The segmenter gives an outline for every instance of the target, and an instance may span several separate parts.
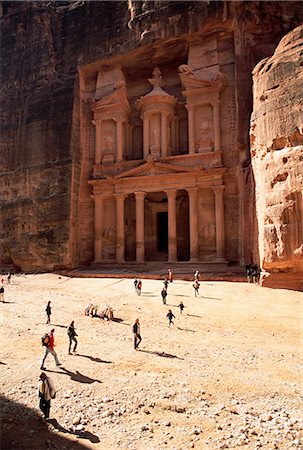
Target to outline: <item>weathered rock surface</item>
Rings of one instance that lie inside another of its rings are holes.
[[[282,39],[273,56],[262,61],[257,65],[253,73],[254,85],[254,108],[251,124],[251,145],[252,163],[256,187],[256,207],[259,231],[259,249],[261,266],[271,274],[263,279],[263,284],[267,286],[276,286],[303,290],[303,200],[302,196],[303,188],[303,108],[302,104],[303,64],[302,50],[303,46],[303,26],[295,29]]]
[[[186,2],[130,1],[114,2],[2,2],[2,61],[1,70],[2,110],[0,168],[0,263],[17,264],[24,270],[45,270],[89,264],[93,258],[93,207],[89,182],[94,162],[94,142],[87,129],[92,126],[78,70],[97,65],[102,60],[125,57],[130,72],[146,71],[156,63],[169,65],[176,55],[179,59],[187,55],[189,44],[205,42],[211,37],[217,44],[216,53],[210,48],[202,56],[210,65],[209,73],[205,72],[210,78],[214,58],[229,80],[222,106],[222,127],[228,129],[223,136],[223,163],[226,169],[224,198],[226,214],[226,257],[229,262],[257,260],[257,249],[253,248],[254,228],[253,184],[251,180],[250,159],[247,140],[250,114],[252,110],[251,87],[251,70],[260,59],[272,54],[281,37],[301,23],[302,2]],[[91,151],[84,154],[83,147]]]

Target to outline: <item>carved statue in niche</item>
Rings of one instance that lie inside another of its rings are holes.
[[[202,230],[202,234],[205,240],[210,240],[214,238],[215,232],[215,225],[213,224],[208,224],[204,226],[203,226]]]
[[[115,138],[114,132],[110,130],[105,130],[103,135],[104,139],[104,152],[106,153],[110,153],[114,152]]]
[[[199,152],[211,151],[213,146],[213,142],[212,139],[213,135],[212,130],[212,125],[210,121],[210,120],[206,118],[202,120],[201,125],[198,131],[198,137],[196,145],[198,153]]]

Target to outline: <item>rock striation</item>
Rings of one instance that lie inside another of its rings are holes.
[[[222,166],[224,170],[225,257],[228,264],[257,262],[259,258],[255,217],[254,182],[248,142],[249,120],[252,111],[251,70],[262,59],[272,54],[283,36],[302,22],[302,5],[300,1],[270,2],[215,1],[211,2],[147,1],[126,0],[114,2],[67,1],[63,2],[2,2],[1,17],[2,45],[1,88],[2,111],[1,120],[0,181],[0,264],[10,266],[14,264],[25,271],[45,271],[89,265],[94,259],[94,207],[90,182],[101,171],[95,164],[95,142],[92,101],[107,95],[114,82],[106,79],[106,73],[117,73],[111,70],[119,64],[127,82],[128,97],[132,103],[147,93],[144,89],[154,67],[159,66],[169,84],[165,88],[171,96],[179,95],[178,100],[185,103],[177,81],[178,67],[190,66],[200,80],[213,81],[221,71],[228,82],[222,92],[220,120],[222,139]],[[201,197],[209,212],[205,214],[201,208],[201,218],[207,222],[201,228],[199,246],[202,255],[213,251],[215,234],[213,198],[206,190]],[[213,146],[211,136],[206,136],[211,126],[205,120],[202,124],[198,151],[202,153]],[[110,226],[110,232],[103,237],[108,240],[109,254],[115,251],[115,230]],[[128,165],[130,170],[133,163],[122,161],[120,170]],[[278,264],[279,257],[263,267],[270,270],[270,264]],[[181,104],[181,112],[186,114],[185,106]],[[295,137],[299,134],[291,134],[293,147]],[[185,132],[181,137],[186,145]],[[300,257],[293,255],[293,262]]]
[[[250,130],[252,164],[256,188],[256,209],[258,225],[258,242],[261,266],[269,273],[263,278],[263,285],[303,290],[303,131],[303,110],[302,97],[303,75],[303,29],[301,25],[289,33],[282,39],[272,56],[261,61],[255,68],[253,72],[253,84],[254,106]]]

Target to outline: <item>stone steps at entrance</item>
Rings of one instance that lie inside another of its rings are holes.
[[[193,280],[193,275],[196,270],[200,270],[200,281],[208,280],[217,281],[237,281],[241,282],[246,281],[245,271],[243,266],[238,265],[228,266],[227,263],[195,263],[177,262],[172,264],[161,262],[129,263],[118,264],[108,263],[99,264],[95,263],[90,267],[80,268],[70,271],[64,271],[64,275],[72,277],[97,278],[127,278],[164,279],[167,274],[167,269],[172,268],[174,279],[178,279],[190,281]]]

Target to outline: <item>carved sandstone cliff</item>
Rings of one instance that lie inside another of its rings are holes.
[[[174,73],[175,65],[187,64],[194,47],[201,48],[200,56],[194,65],[203,72],[200,78],[213,80],[213,69],[224,72],[228,81],[222,100],[222,158],[225,169],[224,182],[226,186],[224,192],[226,240],[226,259],[230,262],[251,262],[250,258],[256,261],[258,249],[254,246],[254,222],[253,185],[248,140],[249,119],[252,109],[251,86],[251,70],[259,60],[271,54],[281,38],[301,22],[302,2],[158,1],[138,1],[126,0],[113,2],[102,1],[44,2],[2,2],[1,30],[2,34],[1,97],[2,102],[0,168],[0,263],[17,264],[24,270],[46,270],[90,264],[93,259],[94,246],[93,205],[89,180],[92,176],[94,161],[93,119],[88,99],[95,81],[90,74],[121,60],[130,81],[148,73],[157,65],[165,68],[165,77]]]
[[[263,268],[269,272],[269,276],[264,278],[262,285],[298,289],[303,289],[303,132],[303,109],[302,98],[303,76],[303,26],[292,31],[282,39],[273,56],[262,61],[256,66],[253,73],[254,89],[254,109],[251,122],[251,147],[252,163],[256,186],[256,205],[259,233],[259,245],[260,261]]]

